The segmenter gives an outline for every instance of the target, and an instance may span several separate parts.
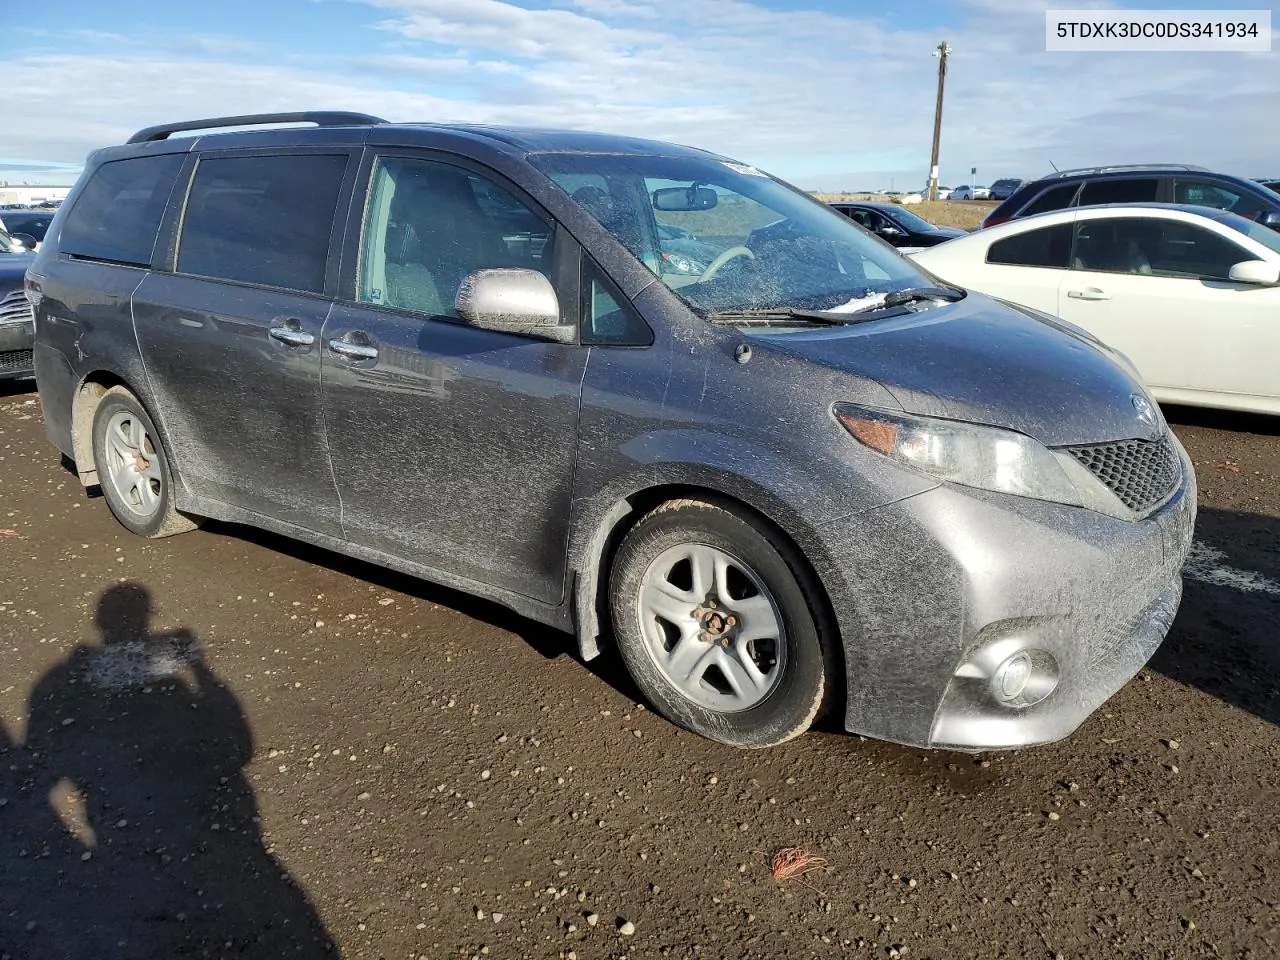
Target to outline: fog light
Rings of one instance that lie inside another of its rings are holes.
[[[1059,678],[1057,662],[1051,655],[1043,651],[1023,649],[1011,655],[1001,662],[991,674],[990,683],[991,695],[1002,705],[1013,708],[1021,708],[1033,705],[1043,700],[1056,688]]]
[[[1003,662],[997,669],[992,679],[993,691],[997,699],[1005,703],[1012,703],[1020,698],[1032,676],[1033,664],[1030,652],[1021,651]]]

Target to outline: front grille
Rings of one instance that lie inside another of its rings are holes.
[[[0,325],[25,321],[32,322],[33,318],[32,308],[22,290],[16,290],[0,298]]]
[[[33,351],[29,349],[24,350],[0,351],[0,373],[9,373],[17,371],[30,371],[33,366]]]
[[[1117,496],[1126,507],[1137,513],[1145,513],[1166,500],[1175,490],[1180,480],[1181,468],[1180,460],[1167,435],[1155,441],[1133,439],[1108,443],[1067,447],[1068,452]]]

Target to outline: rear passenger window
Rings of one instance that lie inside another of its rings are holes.
[[[1113,179],[1087,182],[1082,191],[1078,206],[1097,205],[1117,203],[1141,203],[1156,202],[1158,194],[1159,181],[1155,179]]]
[[[74,202],[61,231],[60,252],[76,257],[142,267],[150,265],[160,222],[184,158],[181,154],[167,154],[107,162],[94,171]]]
[[[1072,229],[1069,223],[1031,230],[1000,240],[992,244],[987,253],[987,262],[994,264],[1066,269],[1071,247]]]
[[[1019,216],[1025,216],[1064,209],[1070,206],[1073,198],[1078,188],[1078,184],[1066,184],[1048,190],[1041,194],[1027,206],[1020,211]]]
[[[205,159],[199,163],[187,201],[177,261],[177,272],[212,278],[251,283],[311,293],[323,293],[327,261],[338,196],[348,160],[346,156],[288,155]]]

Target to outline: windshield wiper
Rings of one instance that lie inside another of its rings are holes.
[[[848,314],[792,308],[776,308],[774,309],[749,309],[720,311],[708,314],[707,319],[711,322],[738,325],[756,325],[769,326],[793,324],[797,321],[829,326],[847,322]]]
[[[816,310],[784,307],[765,309],[726,310],[708,314],[707,319],[712,322],[739,325],[784,325],[801,321],[825,326],[858,324],[879,318],[867,315],[897,309],[914,302],[936,300],[955,302],[963,299],[966,294],[963,290],[944,287],[915,287],[890,292],[878,301],[856,310]]]
[[[894,307],[925,300],[942,300],[948,302],[956,302],[964,298],[965,292],[959,289],[943,287],[915,287],[893,291],[887,294],[882,302],[868,309],[877,309]]]

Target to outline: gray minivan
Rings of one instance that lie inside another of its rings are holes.
[[[756,747],[785,742],[834,707],[849,731],[914,745],[980,750],[1047,742],[1067,735],[1148,661],[1174,618],[1195,515],[1195,479],[1188,459],[1126,359],[1062,321],[945,285],[821,203],[751,166],[688,147],[590,133],[385,122],[361,115],[325,113],[226,118],[153,127],[91,157],[27,276],[36,325],[35,367],[50,437],[128,530],[154,538],[193,529],[202,517],[254,525],[499,601],[525,616],[575,632],[584,659],[614,645],[645,695],[667,718],[723,743]],[[706,249],[694,270],[668,238],[693,235]],[[315,125],[205,133],[218,127],[305,122]]]

